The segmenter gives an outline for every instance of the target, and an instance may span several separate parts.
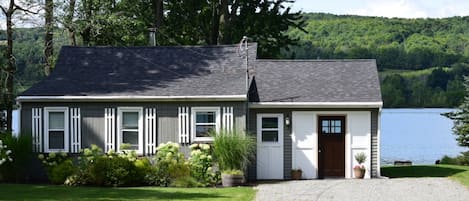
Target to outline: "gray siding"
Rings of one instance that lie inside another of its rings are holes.
[[[233,108],[234,122],[235,128],[245,130],[245,116],[246,106],[244,102],[162,102],[152,103],[148,102],[140,103],[72,103],[23,103],[21,110],[21,129],[22,133],[31,134],[31,109],[34,107],[58,107],[62,106],[71,108],[72,107],[77,107],[81,109],[82,148],[89,147],[92,143],[104,148],[105,139],[104,128],[104,108],[132,107],[157,108],[157,114],[158,118],[157,123],[157,144],[168,142],[178,142],[178,130],[177,126],[178,122],[178,107],[185,107],[214,106],[219,107],[232,106]],[[189,152],[187,147],[183,146],[182,149],[187,157]]]
[[[373,177],[377,177],[377,160],[378,162],[377,155],[377,131],[378,109],[342,109],[337,109],[251,109],[249,113],[249,120],[248,129],[250,134],[256,139],[257,127],[257,114],[262,113],[282,113],[284,117],[289,117],[291,123],[290,126],[284,126],[284,179],[290,179],[291,177],[290,172],[292,168],[292,142],[291,138],[292,130],[292,124],[295,122],[291,122],[292,113],[294,111],[365,111],[363,110],[372,112],[371,125],[372,142],[371,149],[371,156],[372,168],[371,172]],[[255,157],[248,167],[248,180],[256,180],[257,176],[256,161]]]
[[[378,140],[378,119],[379,111],[374,109],[371,113],[371,176],[373,177],[377,177],[378,175],[378,165],[378,153],[379,149]]]

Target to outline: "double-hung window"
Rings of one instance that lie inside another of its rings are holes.
[[[122,107],[118,109],[118,125],[119,129],[118,138],[118,151],[127,150],[131,150],[135,151],[140,154],[144,153],[143,152],[143,115],[142,117],[143,109],[140,107]]]
[[[44,107],[45,119],[44,125],[45,135],[45,152],[60,152],[58,151],[67,152],[68,150],[69,143],[68,134],[68,107]]]
[[[210,136],[210,132],[215,131],[213,132],[218,132],[220,129],[220,107],[192,107],[192,129],[193,137],[195,141],[209,141],[214,139]]]

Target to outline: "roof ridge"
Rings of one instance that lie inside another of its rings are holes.
[[[215,48],[232,47],[236,47],[240,45],[238,44],[224,44],[220,45],[188,45],[162,46],[75,46],[65,45],[61,47],[72,48],[77,48],[96,49],[102,49],[106,48],[113,49],[118,49],[122,48],[131,49],[146,49],[165,48],[169,48],[173,49],[180,48]],[[253,46],[258,44],[256,42],[252,42],[247,45],[252,46]]]
[[[377,60],[375,59],[256,59],[257,61],[264,62],[363,62],[367,61],[368,62],[373,62]]]

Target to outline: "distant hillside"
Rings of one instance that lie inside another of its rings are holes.
[[[382,87],[384,102],[386,107],[454,107],[460,103],[464,94],[462,82],[462,75],[468,75],[469,67],[469,17],[456,17],[440,19],[408,19],[338,15],[315,13],[304,14],[306,33],[298,29],[291,29],[288,34],[299,39],[299,46],[289,47],[289,51],[284,51],[283,56],[288,58],[307,59],[376,58],[379,70],[387,73],[381,73]],[[396,70],[427,70],[417,76],[401,76],[404,71],[391,71]]]

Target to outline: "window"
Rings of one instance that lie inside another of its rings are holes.
[[[69,143],[68,134],[68,108],[64,107],[44,107],[45,115],[45,120],[44,124],[45,136],[45,152],[60,152],[58,151],[67,152],[68,150]]]
[[[323,134],[343,134],[344,132],[344,118],[342,117],[322,117],[320,121],[321,126],[321,130]]]
[[[261,141],[264,142],[278,142],[279,140],[279,118],[277,117],[261,117]]]
[[[139,107],[123,107],[118,109],[118,120],[119,124],[118,143],[118,151],[125,150],[131,150],[135,151],[140,154],[144,153],[143,152],[143,122],[142,118],[143,109]]]
[[[218,132],[220,128],[220,108],[216,107],[193,107],[192,110],[192,129],[193,137],[195,141],[201,141],[212,140],[212,137],[208,134],[212,131]]]

